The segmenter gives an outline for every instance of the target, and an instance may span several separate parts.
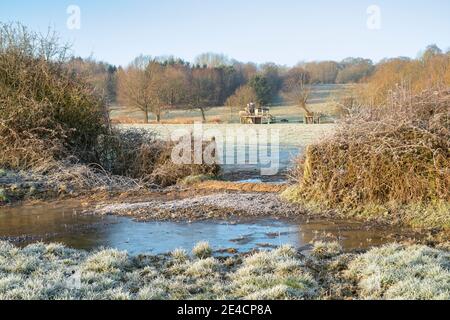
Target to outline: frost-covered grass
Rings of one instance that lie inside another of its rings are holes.
[[[248,257],[244,260],[242,265],[231,277],[233,281],[232,286],[234,291],[237,295],[246,299],[255,300],[270,299],[268,300],[281,299],[309,299],[318,297],[319,289],[318,285],[311,274],[305,270],[303,263],[298,259],[296,251],[292,247],[285,246],[269,252],[267,251],[260,252]]]
[[[350,263],[347,275],[358,283],[360,291],[361,298],[366,299],[412,299],[416,300],[433,299],[450,299],[450,253],[447,251],[443,251],[419,245],[407,246],[395,244],[371,250],[367,253],[356,258]]]
[[[0,242],[0,299],[234,299],[249,298],[253,299],[266,298],[314,298],[319,290],[312,277],[302,266],[294,250],[286,247],[270,252],[257,253],[244,259],[238,255],[230,257],[213,257],[211,248],[208,243],[199,243],[192,251],[192,256],[183,250],[175,250],[170,255],[152,256],[131,256],[124,252],[108,249],[90,253],[82,251],[72,250],[56,244],[34,244],[22,249],[13,246],[6,242]]]
[[[335,132],[336,124],[308,125],[295,123],[296,124],[276,124],[257,126],[253,125],[231,124],[203,124],[202,128],[206,131],[221,133],[226,143],[235,143],[240,135],[250,135],[255,133],[260,134],[264,130],[269,130],[269,136],[270,132],[279,134],[279,141],[281,146],[286,146],[305,147],[310,144],[314,143]],[[156,134],[164,140],[169,141],[173,133],[180,130],[186,130],[191,133],[194,129],[192,124],[140,124],[118,125],[119,129],[124,131],[135,130],[145,130]]]
[[[201,259],[210,257],[212,254],[212,250],[208,242],[200,242],[193,248],[192,252],[197,258]]]
[[[147,255],[131,256],[127,253],[111,249],[88,252],[70,249],[58,244],[34,244],[24,248],[18,248],[6,242],[0,242],[0,299],[111,299],[115,300],[124,299],[257,299],[321,299],[330,298],[330,292],[344,292],[331,298],[380,299],[450,299],[450,255],[448,251],[421,246],[410,246],[392,245],[374,249],[364,254],[343,254],[338,244],[317,243],[310,254],[303,255],[287,245],[271,251],[261,251],[250,254],[222,257],[213,255],[208,243],[201,243],[194,248],[192,254],[180,249],[166,255],[154,256]]]

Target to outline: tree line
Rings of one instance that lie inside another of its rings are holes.
[[[363,100],[365,104],[376,106],[384,103],[391,93],[395,92],[397,87],[402,87],[413,94],[417,94],[430,88],[438,91],[450,88],[450,50],[445,52],[435,45],[430,45],[414,59],[403,57],[382,60],[377,66],[375,72],[367,80],[359,95]]]
[[[293,67],[280,66],[274,63],[267,63],[260,65],[253,63],[244,63],[230,59],[221,54],[207,53],[198,56],[193,63],[172,57],[159,57],[139,56],[126,67],[117,67],[90,59],[84,60],[80,58],[72,59],[69,64],[73,71],[83,73],[93,85],[109,102],[140,109],[145,115],[146,123],[152,114],[158,123],[164,113],[176,109],[195,109],[200,111],[204,120],[206,120],[206,112],[210,107],[226,105],[237,108],[241,108],[251,101],[261,105],[266,105],[289,96],[289,90],[300,85],[328,84],[373,83],[389,77],[404,77],[409,71],[398,73],[399,65],[416,65],[416,69],[426,60],[447,59],[449,55],[435,46],[429,46],[418,59],[401,58],[387,59],[375,64],[370,59],[356,58],[348,58],[339,62],[327,61],[300,63]],[[428,67],[428,73],[435,73],[431,69],[440,67],[439,66]],[[420,72],[416,70],[415,77]],[[412,79],[413,72],[408,77]]]

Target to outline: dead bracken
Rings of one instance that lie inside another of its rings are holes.
[[[220,168],[215,165],[174,165],[170,158],[172,147],[170,143],[157,140],[152,133],[135,130],[116,130],[111,125],[106,103],[83,75],[72,72],[68,66],[69,56],[67,46],[60,45],[55,34],[44,35],[34,32],[19,24],[0,24],[0,170],[0,205],[24,199],[47,199],[69,194],[88,193],[97,189],[118,190],[170,186],[190,175],[216,175]]]

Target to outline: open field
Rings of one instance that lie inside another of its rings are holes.
[[[353,87],[349,85],[339,85],[332,84],[328,85],[318,85],[314,86],[311,94],[309,106],[312,112],[323,113],[325,122],[332,122],[337,116],[337,111],[331,102],[334,98]],[[296,123],[303,121],[304,111],[296,106],[281,102],[271,106],[271,114],[276,117],[279,121],[285,119],[292,123]],[[110,110],[112,121],[122,123],[142,123],[144,119],[142,110],[118,106],[112,106]],[[207,122],[234,123],[239,123],[238,113],[236,109],[232,110],[228,107],[223,106],[220,106],[209,109],[206,113]],[[202,120],[200,110],[174,110],[165,113],[162,118],[162,122],[171,123],[190,123]]]
[[[336,127],[334,124],[309,125],[301,124],[286,124],[256,125],[226,124],[204,124],[200,126],[206,131],[221,133],[225,138],[229,132],[231,138],[235,140],[239,129],[246,133],[255,131],[257,135],[264,131],[271,133],[278,132],[280,145],[298,147],[304,147],[320,140],[326,136],[333,133]],[[188,124],[130,124],[117,125],[121,130],[140,129],[155,133],[164,140],[168,140],[173,132],[180,130],[186,130],[193,133],[195,126]]]

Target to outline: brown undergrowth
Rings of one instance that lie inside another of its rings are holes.
[[[388,221],[395,221],[421,227],[450,228],[450,90],[435,91],[428,90],[414,96],[403,90],[398,90],[392,93],[386,104],[375,108],[361,108],[353,112],[340,127],[335,135],[320,143],[310,146],[307,150],[305,157],[300,158],[293,173],[299,184],[285,192],[284,196],[290,200],[308,205],[315,209],[336,208],[346,216],[356,216],[366,218],[382,218]]]
[[[44,197],[56,194],[64,194],[96,189],[125,189],[145,187],[163,187],[174,184],[184,177],[195,174],[217,174],[218,166],[214,165],[194,166],[173,164],[171,160],[172,144],[158,141],[155,136],[146,132],[114,130],[111,126],[105,102],[87,82],[85,78],[66,67],[70,58],[67,46],[61,46],[56,35],[50,33],[46,35],[37,34],[18,24],[0,24],[0,204],[28,197]]]

